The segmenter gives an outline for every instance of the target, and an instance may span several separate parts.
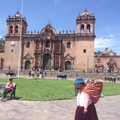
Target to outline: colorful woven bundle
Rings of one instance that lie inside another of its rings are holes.
[[[104,84],[100,81],[99,81],[95,82],[95,83],[85,87],[82,91],[89,94],[91,97],[92,101],[94,104],[97,103],[100,97],[102,91],[103,85]]]

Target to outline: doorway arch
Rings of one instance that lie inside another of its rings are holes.
[[[109,71],[112,72],[114,71],[114,66],[109,66]]]
[[[49,54],[45,54],[43,57],[43,70],[50,70],[51,66],[51,55]]]
[[[25,60],[25,70],[29,70],[31,67],[31,63],[28,59],[26,62]]]
[[[71,70],[71,62],[70,61],[66,61],[65,64],[65,70]]]

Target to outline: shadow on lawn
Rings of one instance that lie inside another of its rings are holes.
[[[4,102],[12,100],[18,100],[22,98],[23,97],[17,97],[13,98],[9,97],[6,97],[4,100]]]

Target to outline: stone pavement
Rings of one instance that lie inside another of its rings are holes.
[[[32,101],[14,100],[8,100],[4,102],[0,102],[0,120],[74,120],[74,116],[76,107],[76,98],[72,98],[74,99],[64,100],[46,101]],[[99,117],[99,120],[120,120],[120,95],[116,96],[106,96],[102,98],[101,97],[99,101],[96,105],[97,112]]]

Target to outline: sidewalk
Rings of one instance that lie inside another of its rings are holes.
[[[49,120],[74,120],[74,116],[76,107],[76,98],[74,98],[70,100],[65,100],[47,101],[31,101],[13,100],[8,100],[5,102],[0,102],[0,120]],[[96,105],[97,112],[99,117],[99,120],[120,120],[120,104],[119,106],[120,100],[120,95],[116,96],[110,96],[101,98],[97,104]]]

